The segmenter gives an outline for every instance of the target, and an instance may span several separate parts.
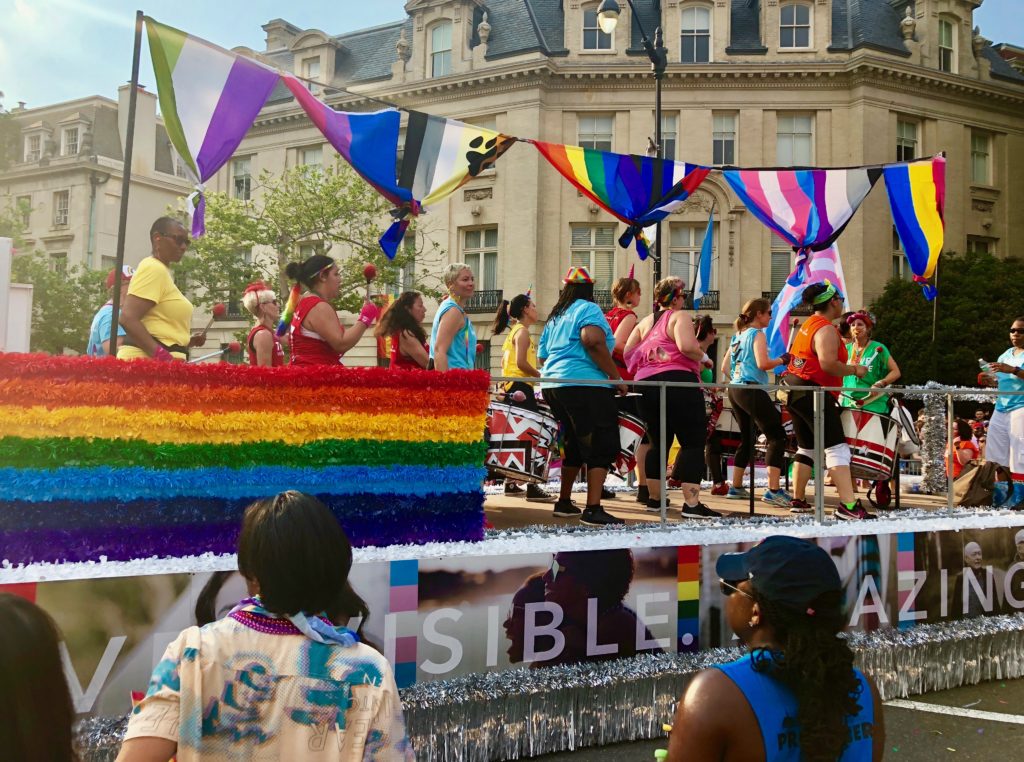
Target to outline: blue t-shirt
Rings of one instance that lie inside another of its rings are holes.
[[[542,375],[547,377],[592,380],[604,380],[609,377],[595,364],[582,342],[580,334],[585,326],[596,326],[605,333],[607,347],[610,355],[615,345],[614,335],[606,318],[598,305],[587,300],[579,299],[569,306],[565,312],[547,322],[540,339],[537,355],[544,363]],[[541,383],[541,387],[555,387],[558,385]]]
[[[758,367],[754,351],[754,343],[757,336],[763,329],[749,328],[733,336],[730,343],[731,377],[732,383],[745,383],[768,384],[768,374]]]
[[[788,687],[767,673],[754,671],[750,653],[736,661],[718,666],[741,690],[758,720],[764,746],[766,762],[801,762],[802,757],[797,719],[799,705],[796,697]],[[874,704],[871,689],[862,672],[853,669],[861,687],[857,700],[861,710],[855,715],[848,716],[849,742],[837,762],[870,762],[873,757]]]
[[[475,362],[477,338],[474,327],[471,322],[457,303],[450,298],[446,298],[439,306],[438,310],[434,317],[431,330],[429,348],[429,358],[434,359],[437,334],[443,316],[451,309],[457,309],[464,315],[464,325],[456,333],[447,352],[448,370],[472,370],[475,366]]]
[[[101,357],[107,355],[103,348],[103,341],[109,341],[112,316],[112,302],[108,302],[100,308],[94,317],[91,326],[87,347],[87,356]],[[118,325],[117,336],[122,337],[127,335],[122,325]]]
[[[1024,380],[1007,373],[996,373],[999,391],[1024,391]],[[1002,396],[997,399],[995,407],[997,411],[1007,412],[1024,407],[1024,396]],[[998,359],[999,362],[1019,368],[1024,366],[1024,352],[1015,355],[1013,346],[1004,352]]]

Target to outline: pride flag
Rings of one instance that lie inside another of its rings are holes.
[[[895,226],[916,282],[922,284],[926,298],[930,300],[936,296],[936,289],[926,282],[934,273],[944,240],[945,158],[940,155],[927,160],[886,166],[884,170],[885,184]]]
[[[278,80],[277,71],[255,61],[232,53],[203,40],[145,17],[147,33],[162,115],[169,138],[196,186],[196,191],[189,199],[193,236],[204,234],[205,203],[202,185],[229,160],[262,108]]]

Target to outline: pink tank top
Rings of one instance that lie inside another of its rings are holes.
[[[690,358],[680,352],[673,338],[669,336],[667,330],[673,316],[670,312],[667,316],[660,317],[646,337],[626,355],[626,362],[635,379],[642,380],[667,371],[686,371],[698,375],[700,362]]]

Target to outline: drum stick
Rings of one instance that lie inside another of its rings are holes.
[[[232,342],[221,349],[198,358],[188,360],[186,364],[192,364],[200,362],[222,355],[227,352],[236,353],[241,350],[241,346],[239,342]]]

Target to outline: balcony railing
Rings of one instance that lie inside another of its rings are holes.
[[[720,295],[719,291],[708,291],[701,297],[700,304],[700,311],[703,313],[720,310]],[[694,309],[692,297],[689,293],[686,296],[684,307],[686,309]]]
[[[503,290],[498,289],[496,290],[489,290],[477,291],[470,297],[465,306],[466,313],[492,313],[496,311],[503,298]]]
[[[242,306],[241,301],[232,299],[224,302],[226,309],[225,314],[218,316],[214,316],[214,321],[235,321],[247,319],[249,316]]]
[[[790,314],[793,316],[807,316],[812,314],[812,310],[808,306],[801,303],[793,307]],[[778,295],[778,292],[770,291],[762,292],[762,298],[763,298],[773,303]]]
[[[612,291],[608,290],[594,290],[594,302],[605,312],[611,310],[613,303]]]

